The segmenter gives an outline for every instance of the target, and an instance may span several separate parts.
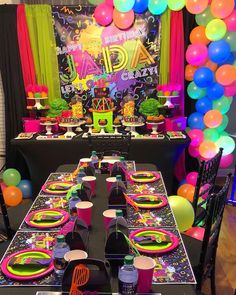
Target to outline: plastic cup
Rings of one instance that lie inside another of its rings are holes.
[[[148,293],[151,291],[152,285],[152,281],[154,269],[156,264],[154,259],[144,256],[138,256],[134,258],[134,266],[137,268],[138,272],[138,282],[137,291],[140,293]]]
[[[91,159],[89,158],[81,158],[79,162],[79,166],[83,166],[82,165],[91,163]]]
[[[88,255],[85,251],[81,250],[72,250],[68,252],[64,255],[64,259],[68,262],[75,260],[83,259],[87,259]]]
[[[104,224],[106,231],[107,231],[109,224],[112,219],[116,218],[116,210],[114,209],[107,209],[109,210],[105,210],[103,213],[103,216]]]
[[[116,181],[116,177],[110,177],[106,178],[107,189],[109,193],[111,188],[111,187]]]
[[[95,195],[96,191],[96,177],[92,176],[85,176],[82,178],[82,182],[83,181],[89,184],[91,188],[91,192],[93,196]]]
[[[78,218],[82,219],[89,227],[91,224],[92,211],[93,203],[92,203],[88,201],[81,201],[83,202],[78,202],[76,205],[77,210],[77,214]]]

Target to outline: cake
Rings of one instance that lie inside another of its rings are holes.
[[[135,102],[133,101],[129,101],[125,103],[123,107],[123,114],[124,116],[128,116],[130,117],[134,116],[135,104]]]
[[[65,124],[72,124],[70,125],[74,124],[77,124],[79,121],[80,120],[76,117],[62,117],[60,123]]]
[[[40,119],[40,123],[55,123],[58,121],[54,118],[46,117],[41,117]]]
[[[113,122],[113,125],[117,125],[117,126],[121,125],[121,123],[119,119],[117,118],[115,118]]]
[[[159,115],[161,116],[147,116],[147,121],[146,119],[147,123],[156,123],[163,122],[165,118],[163,115]]]

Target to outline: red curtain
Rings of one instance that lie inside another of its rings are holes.
[[[22,70],[25,89],[29,84],[36,84],[36,78],[34,62],[30,43],[29,35],[26,18],[24,4],[19,4],[17,8],[17,27],[18,41],[20,54]]]

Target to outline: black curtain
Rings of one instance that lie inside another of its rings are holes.
[[[6,167],[8,168],[13,167],[19,170],[24,178],[27,174],[27,169],[22,157],[11,146],[10,141],[22,131],[22,117],[26,117],[26,103],[24,86],[18,45],[17,30],[17,5],[0,5],[0,34],[1,38],[0,47],[0,65],[5,101],[5,117],[6,139]]]

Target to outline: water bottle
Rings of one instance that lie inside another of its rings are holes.
[[[53,253],[54,269],[57,275],[63,275],[64,271],[66,267],[66,261],[64,258],[64,256],[70,249],[68,245],[65,241],[65,236],[63,235],[58,235],[56,238],[56,243],[53,249]]]
[[[99,159],[96,153],[96,151],[92,151],[90,159],[91,159],[91,163],[95,170],[95,173],[99,173]]]
[[[81,202],[81,200],[78,196],[78,195],[77,191],[73,191],[69,200],[69,210],[71,218],[72,219],[73,219],[77,217],[77,213],[76,204],[79,202]]]
[[[136,294],[138,278],[138,272],[136,268],[135,268],[133,264],[134,258],[133,256],[127,255],[124,259],[124,264],[119,270],[118,276],[119,286],[119,294],[126,295],[132,295]]]
[[[85,170],[84,167],[80,167],[79,170],[77,178],[77,183],[79,184],[80,183],[81,184],[82,183],[82,179],[85,175],[86,176]]]

